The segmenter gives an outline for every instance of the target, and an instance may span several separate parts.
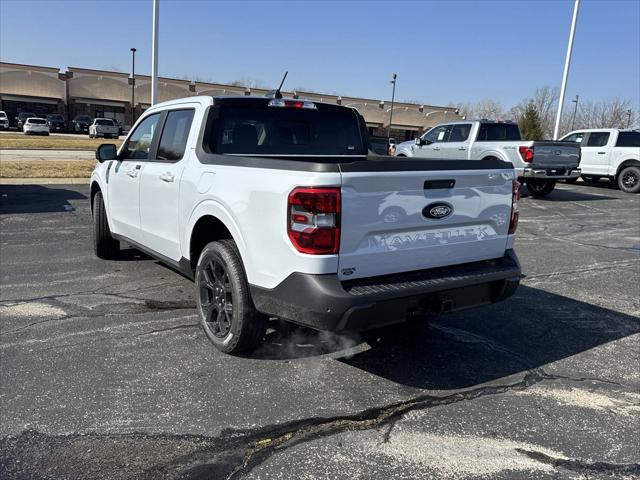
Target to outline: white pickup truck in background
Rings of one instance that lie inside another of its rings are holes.
[[[597,181],[605,177],[616,183],[621,190],[630,193],[640,193],[640,131],[634,130],[608,129],[584,129],[571,132],[560,140],[567,142],[574,142],[581,146],[581,158],[580,167],[584,181]]]
[[[531,195],[540,197],[548,195],[554,188],[557,180],[576,179],[581,175],[578,166],[580,159],[580,149],[564,142],[552,141],[523,141],[517,124],[510,122],[483,120],[467,121],[469,120],[437,125],[415,140],[402,143],[396,146],[396,156],[431,159],[458,160],[473,160],[496,159],[511,162],[521,183],[525,183]]]
[[[217,348],[230,353],[253,349],[262,338],[270,316],[322,330],[342,332],[370,331],[385,327],[399,330],[407,317],[429,312],[446,312],[497,302],[512,295],[520,282],[520,267],[513,249],[518,218],[518,184],[511,163],[498,160],[462,161],[423,161],[368,154],[370,147],[365,121],[354,108],[277,97],[224,97],[196,96],[155,105],[145,111],[117,152],[114,144],[104,144],[96,151],[99,162],[90,180],[96,256],[115,259],[121,240],[135,246],[195,279],[197,307],[204,332]]]

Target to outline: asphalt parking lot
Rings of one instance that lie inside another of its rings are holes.
[[[249,357],[226,356],[213,349],[197,325],[192,284],[174,271],[129,248],[119,261],[103,262],[92,255],[88,186],[0,186],[0,348],[1,376],[0,479],[145,478],[149,479],[484,478],[640,478],[640,195],[628,195],[607,186],[577,185],[561,185],[545,200],[522,198],[517,250],[526,276],[516,296],[501,304],[427,319],[415,334],[372,349],[357,338],[324,335],[275,323],[263,347]]]

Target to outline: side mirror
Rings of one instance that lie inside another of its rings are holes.
[[[415,139],[415,144],[418,146],[429,145],[431,142],[422,138],[423,137],[419,137]]]
[[[105,161],[115,160],[117,156],[117,152],[115,144],[101,144],[96,151],[96,159],[101,163]]]

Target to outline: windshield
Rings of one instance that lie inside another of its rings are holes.
[[[37,118],[30,118],[29,120],[28,118],[28,123],[33,124],[46,124],[46,120]]]
[[[113,126],[113,122],[111,120],[107,119],[99,119],[95,121],[96,126],[97,125],[108,126]]]
[[[74,119],[77,121],[86,122],[91,122],[91,118],[87,116],[78,116]]]
[[[317,109],[259,106],[221,106],[219,118],[209,142],[210,149],[220,154],[289,156],[345,156],[366,155],[367,151],[360,134],[358,122],[353,110],[338,108],[326,108],[322,105]]]
[[[519,129],[516,124],[506,123],[484,123],[480,125],[479,134],[478,132],[477,141],[520,141],[521,137]]]
[[[0,118],[6,118],[7,116],[5,112],[1,111],[0,114]]]
[[[63,121],[63,117],[60,115],[49,115],[46,117],[50,120],[57,121]]]

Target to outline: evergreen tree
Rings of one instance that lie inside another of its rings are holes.
[[[527,106],[519,122],[520,130],[524,140],[543,140],[543,131],[542,122],[538,111],[533,101],[530,101]]]

